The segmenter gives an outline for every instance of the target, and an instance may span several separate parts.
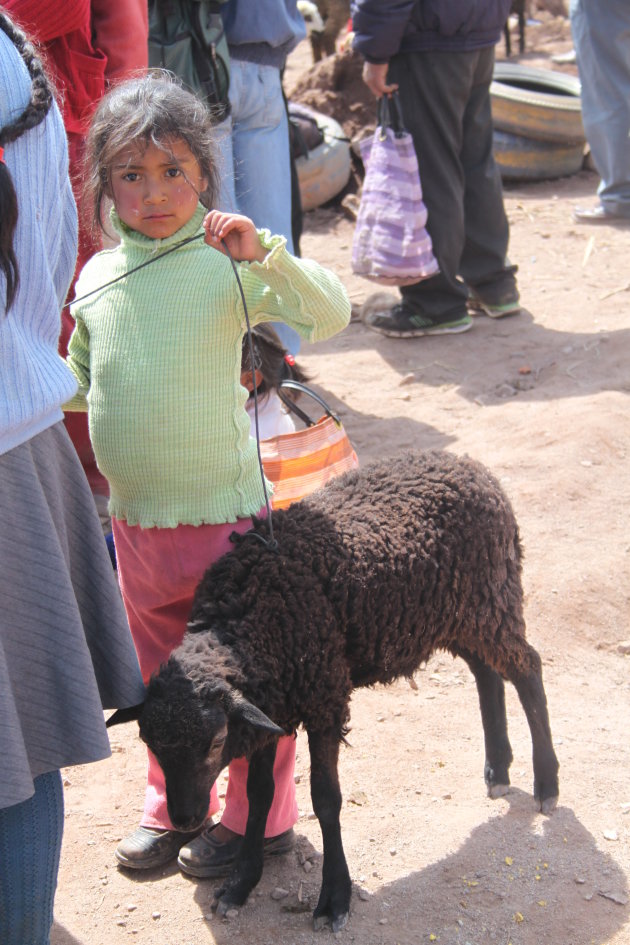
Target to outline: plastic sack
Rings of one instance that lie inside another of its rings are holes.
[[[433,253],[431,239],[426,229],[427,213],[423,200],[417,159],[411,135],[404,129],[397,94],[379,99],[379,124],[372,137],[360,145],[362,159],[366,170],[352,245],[352,272],[381,285],[409,285],[435,275],[440,269]]]

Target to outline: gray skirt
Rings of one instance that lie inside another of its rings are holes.
[[[144,690],[133,643],[91,492],[63,423],[59,423],[0,457],[0,808],[21,802],[33,795],[33,779],[39,775],[66,766],[100,760],[111,754],[102,709],[125,707],[142,701]]]

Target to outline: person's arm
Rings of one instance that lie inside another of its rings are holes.
[[[269,231],[260,231],[259,237],[266,254],[262,263],[240,264],[240,273],[252,325],[264,322],[281,322],[293,328],[308,342],[316,342],[330,337],[341,331],[350,322],[351,306],[345,288],[335,274],[313,260],[294,257],[287,251],[284,237],[270,236]],[[239,295],[237,305],[240,313],[241,304]]]
[[[146,0],[91,0],[92,24],[94,45],[107,56],[106,77],[108,83],[146,71],[148,64],[148,8]]]
[[[366,61],[363,66],[362,77],[364,82],[376,97],[380,98],[384,95],[388,95],[398,89],[398,84],[387,83],[387,76],[389,63],[385,63],[379,64]]]
[[[355,0],[352,6],[354,40],[352,45],[365,59],[362,76],[365,83],[377,98],[390,94],[398,88],[397,84],[386,82],[390,59],[398,50],[414,4],[414,0],[405,0],[395,3],[386,3],[381,0]]]
[[[73,316],[76,320],[75,327],[69,342],[66,362],[79,384],[79,389],[72,399],[62,406],[65,411],[88,411],[87,398],[90,386],[90,342],[89,333],[83,321],[73,312]]]
[[[309,341],[323,340],[343,329],[350,320],[350,303],[344,287],[334,274],[311,260],[298,259],[287,253],[285,237],[271,236],[267,230],[258,231],[251,220],[245,216],[213,210],[204,218],[205,242],[225,254],[224,243],[233,259],[240,263],[239,272],[248,308],[248,314],[252,325],[267,321],[280,321],[294,328]]]
[[[82,30],[90,21],[90,0],[2,0],[2,6],[27,32],[36,42],[45,43],[76,30]]]
[[[351,7],[353,34],[353,46],[363,57],[366,61],[378,64],[386,64],[399,49],[416,0],[353,0]]]

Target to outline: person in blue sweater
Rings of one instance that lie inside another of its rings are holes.
[[[441,271],[425,281],[401,288],[401,302],[388,310],[372,312],[365,318],[369,328],[394,338],[465,332],[473,326],[468,309],[474,308],[494,318],[518,312],[520,305],[515,276],[516,269],[507,258],[509,227],[504,208],[501,179],[492,151],[492,123],[489,89],[493,74],[494,48],[509,14],[510,0],[401,0],[394,4],[381,0],[354,0],[351,7],[355,49],[365,58],[363,79],[377,98],[398,91],[404,122],[413,138],[428,215],[427,227]]]
[[[6,13],[0,10],[0,595],[0,942],[4,945],[49,945],[63,830],[63,792],[60,768],[106,758],[110,752],[102,709],[134,705],[143,698],[144,688],[138,662],[88,482],[63,422],[62,406],[74,393],[78,384],[58,353],[61,312],[74,271],[77,251],[77,214],[68,173],[68,149],[62,120],[41,62],[32,44]]]

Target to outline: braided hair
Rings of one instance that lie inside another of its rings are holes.
[[[41,123],[50,109],[53,99],[51,86],[46,76],[41,60],[37,55],[34,47],[24,34],[4,12],[0,11],[0,28],[9,38],[24,61],[31,79],[31,95],[29,103],[23,113],[13,122],[0,129],[0,148],[18,139],[22,134]],[[13,180],[6,164],[0,160],[0,273],[4,274],[6,281],[5,313],[9,310],[15,298],[19,282],[19,271],[18,262],[13,246],[13,241],[18,218],[18,202]]]

